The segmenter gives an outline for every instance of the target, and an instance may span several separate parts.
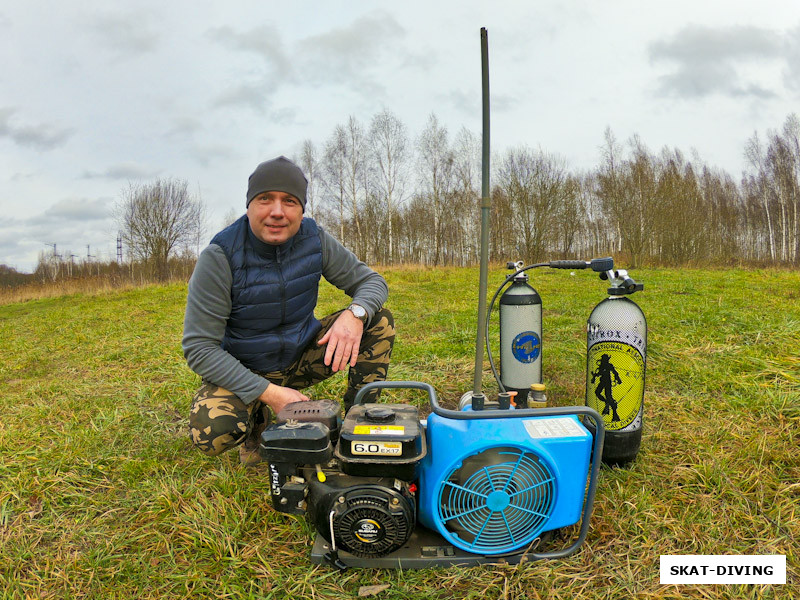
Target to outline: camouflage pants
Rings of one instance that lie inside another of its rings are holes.
[[[255,440],[269,420],[269,409],[257,400],[245,405],[235,394],[205,380],[193,399],[189,420],[190,435],[195,446],[208,456],[215,456],[246,441]],[[386,380],[395,334],[393,317],[390,311],[384,308],[378,312],[364,330],[361,341],[356,365],[349,368],[347,389],[344,398],[345,410],[352,406],[356,393],[366,383]],[[324,364],[325,345],[321,346],[317,343],[332,325],[341,311],[320,319],[322,328],[298,359],[287,370],[257,373],[275,384],[300,390],[316,384],[335,374],[330,367]],[[377,390],[364,398],[364,402],[374,402],[378,395]]]

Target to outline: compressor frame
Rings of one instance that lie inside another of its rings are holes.
[[[603,420],[599,413],[590,407],[578,405],[574,406],[527,409],[486,409],[478,411],[444,409],[438,402],[435,390],[430,384],[414,381],[385,381],[370,383],[361,388],[354,399],[354,405],[361,404],[364,396],[372,390],[391,389],[415,389],[427,392],[432,412],[445,419],[462,420],[529,418],[580,415],[590,418],[596,426],[590,458],[591,466],[582,509],[578,536],[572,544],[562,549],[545,552],[531,552],[527,550],[499,555],[473,554],[455,547],[438,534],[417,523],[411,537],[402,548],[381,557],[358,557],[336,547],[335,541],[328,542],[317,531],[311,554],[311,563],[333,565],[343,570],[348,567],[417,569],[438,566],[471,566],[483,564],[517,564],[530,561],[562,558],[573,554],[583,543],[587,537],[598,483],[605,432]],[[545,531],[537,539],[544,539],[549,532]]]

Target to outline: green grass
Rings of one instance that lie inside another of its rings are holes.
[[[578,552],[567,559],[522,565],[414,571],[350,570],[342,574],[308,562],[313,530],[303,521],[272,511],[265,469],[240,467],[235,451],[212,460],[193,450],[187,436],[187,407],[200,380],[184,364],[180,347],[185,285],[156,286],[126,291],[45,299],[0,306],[2,346],[0,412],[0,598],[316,598],[356,596],[361,585],[390,584],[379,598],[684,598],[787,598],[798,595],[798,550],[800,538],[800,274],[782,271],[639,270],[632,274],[647,287],[634,297],[648,316],[650,334],[643,447],[635,464],[627,470],[602,469],[590,536]],[[472,385],[478,269],[385,269],[398,331],[390,378],[427,381],[435,386],[443,403],[453,405]],[[550,399],[558,405],[583,404],[585,379],[585,322],[592,307],[603,297],[604,285],[590,274],[538,270],[531,281],[544,298],[544,371]],[[662,586],[658,583],[660,554],[786,554],[789,571],[787,586]],[[314,398],[341,398],[346,383],[341,375],[312,389]],[[323,284],[319,311],[321,315],[345,305],[345,295]],[[394,397],[425,406],[419,392],[399,391]],[[492,292],[505,274],[495,267],[489,277]],[[484,388],[494,388],[487,364]],[[491,332],[497,354],[497,326]]]

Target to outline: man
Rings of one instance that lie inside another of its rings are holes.
[[[348,387],[344,397],[345,409],[351,406],[357,391],[366,383],[385,379],[394,339],[393,315],[382,306],[388,295],[386,281],[304,214],[307,181],[300,168],[283,156],[260,164],[249,178],[246,214],[216,235],[200,255],[189,285],[182,343],[188,366],[204,379],[193,400],[189,422],[192,441],[204,453],[212,457],[239,444],[242,463],[257,464],[259,435],[269,421],[270,409],[277,414],[286,404],[309,400],[300,390],[317,383],[349,366]],[[314,315],[321,275],[352,298],[350,306],[318,321]]]

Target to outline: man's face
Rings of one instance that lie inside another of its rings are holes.
[[[251,229],[258,239],[268,244],[277,245],[284,243],[298,232],[303,218],[303,209],[299,199],[287,193],[278,191],[268,191],[260,194],[253,198],[247,209],[247,215]]]

